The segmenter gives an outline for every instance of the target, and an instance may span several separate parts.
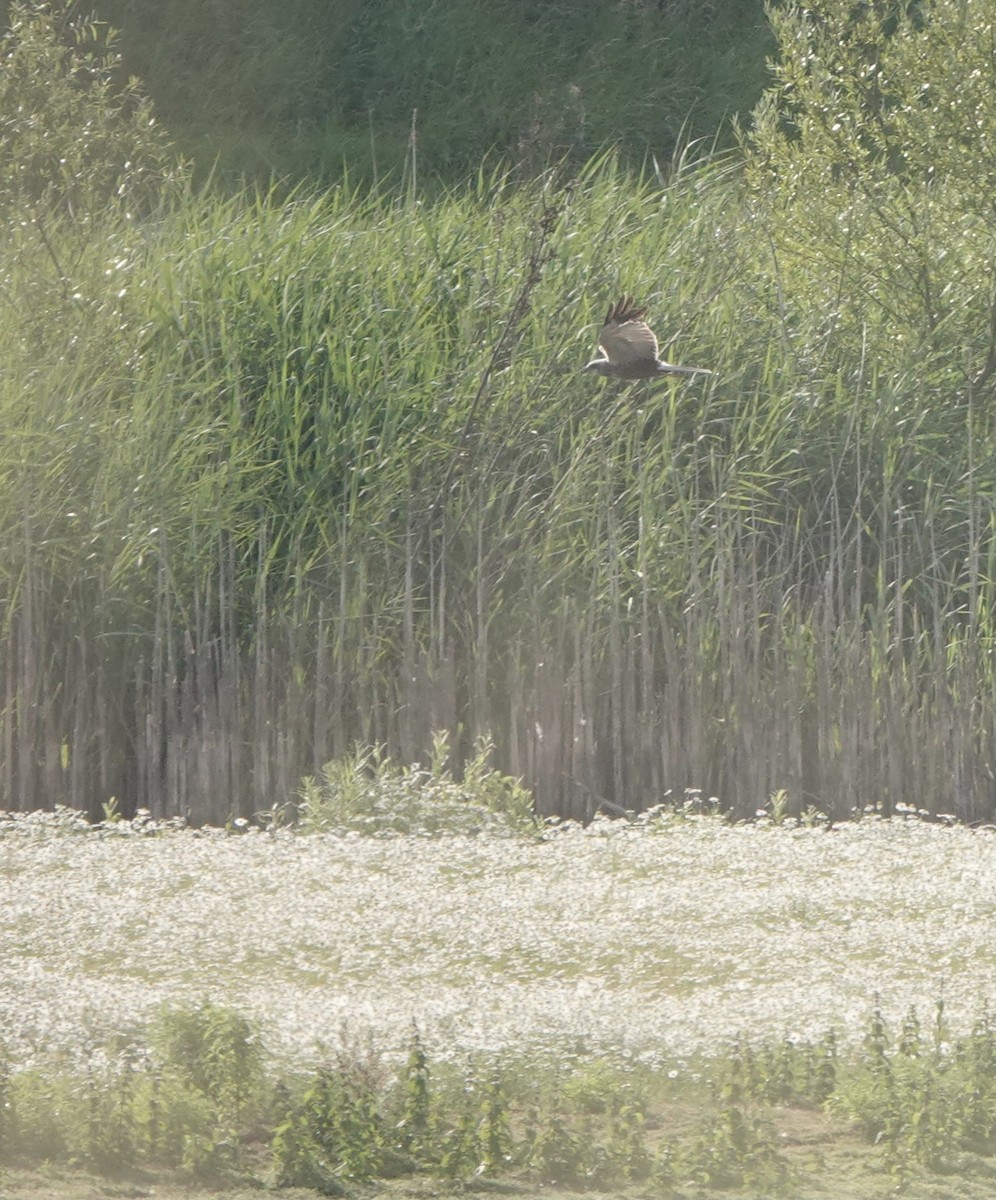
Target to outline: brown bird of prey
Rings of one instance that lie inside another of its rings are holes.
[[[709,369],[676,366],[660,359],[657,338],[643,319],[647,309],[636,306],[634,298],[624,295],[614,304],[610,306],[598,339],[601,354],[585,365],[582,370],[607,377],[628,380],[640,380],[675,375],[713,374]]]

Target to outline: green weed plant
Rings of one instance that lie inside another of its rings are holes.
[[[450,1063],[431,1064],[417,1029],[413,1028],[404,1065],[394,1075],[371,1056],[342,1053],[310,1075],[266,1080],[257,1031],[232,1011],[206,1004],[163,1008],[142,1040],[79,1077],[61,1073],[55,1064],[18,1069],[11,1063],[5,1090],[2,1162],[50,1160],[85,1163],[104,1171],[146,1163],[178,1168],[193,1177],[215,1178],[259,1167],[263,1139],[268,1141],[275,1182],[339,1195],[356,1183],[422,1172],[462,1180],[513,1175],[555,1185],[604,1189],[653,1182],[666,1193],[684,1180],[718,1188],[751,1188],[772,1195],[791,1181],[774,1129],[775,1114],[786,1106],[824,1106],[830,1115],[858,1122],[868,1140],[882,1146],[883,1171],[901,1174],[906,1161],[931,1171],[956,1172],[968,1155],[990,1155],[996,1128],[996,1035],[988,1009],[983,1009],[968,1036],[954,1039],[944,1023],[942,1003],[929,1038],[911,1009],[894,1042],[877,1007],[870,1016],[863,1050],[839,1059],[831,1033],[818,1046],[794,1042],[752,1048],[742,1039],[712,1062],[712,1099],[687,1076],[676,1083],[650,1071],[635,1072],[600,1061],[525,1073],[494,1067],[462,1073]],[[680,1137],[652,1132],[653,1114],[682,1088],[698,1099],[698,1130]],[[832,1073],[818,1065],[832,1059]]]
[[[877,1006],[871,1015],[865,1040],[865,1058],[859,1068],[845,1076],[828,1101],[830,1110],[859,1122],[868,1137],[883,1146],[891,1168],[901,1174],[904,1163],[912,1160],[936,1171],[956,1170],[959,1157],[966,1150],[990,1154],[996,1134],[996,1084],[991,1067],[996,1051],[996,1028],[987,1007],[982,1010],[967,1038],[954,1039],[945,1022],[943,1000],[939,1000],[930,1032],[923,1031],[915,1009],[909,1009],[896,1036],[890,1033]]]
[[[68,1073],[55,1062],[13,1070],[7,1082],[3,1153],[8,1160],[63,1161],[112,1171],[144,1162],[175,1169],[200,1178],[222,1175],[242,1165],[240,1141],[261,1117],[264,1102],[261,1049],[252,1023],[232,1011],[206,1002],[192,1006],[165,1006],[153,1020],[142,1041],[125,1040],[106,1048],[83,1075]]]
[[[109,1171],[145,1164],[179,1170],[191,1178],[222,1179],[265,1169],[279,1186],[309,1187],[333,1196],[375,1180],[423,1173],[464,1182],[483,1177],[601,1190],[652,1185],[665,1196],[687,1184],[778,1194],[791,1185],[792,1170],[776,1134],[777,1115],[788,1107],[821,1107],[834,1119],[856,1122],[869,1142],[881,1146],[882,1173],[906,1178],[914,1164],[929,1172],[955,1173],[990,1155],[996,1130],[996,1029],[985,1008],[967,1036],[955,1038],[945,1024],[940,1002],[932,1031],[925,1035],[912,1009],[893,1039],[877,1006],[869,1018],[863,1048],[840,1057],[832,1033],[816,1045],[792,1041],[752,1047],[744,1040],[704,1063],[713,1083],[696,1083],[697,1070],[667,1072],[592,1060],[541,1068],[431,1061],[416,1027],[412,1029],[405,1061],[394,1071],[375,1055],[343,1049],[312,1073],[275,1076],[261,1053],[258,1031],[232,1010],[203,1004],[162,1008],[144,1037],[101,1057],[82,1075],[60,1071],[58,1064],[7,1064],[0,1163],[69,1162]],[[679,1097],[696,1119],[683,1133],[669,1129],[666,1114]]]

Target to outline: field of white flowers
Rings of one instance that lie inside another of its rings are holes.
[[[314,1060],[316,1045],[368,1039],[388,1052],[402,1046],[414,1020],[434,1057],[479,1052],[601,1052],[669,1063],[715,1048],[740,1031],[752,1039],[819,1036],[832,1023],[846,1041],[860,1036],[877,993],[890,1020],[915,1003],[926,1020],[940,994],[954,1030],[969,1022],[996,989],[996,832],[870,818],[832,830],[768,824],[731,826],[711,817],[666,817],[644,827],[602,822],[532,840],[508,836],[379,837],[178,831],[143,837],[127,827],[84,832],[71,821],[23,815],[0,819],[0,1032],[16,1067],[57,1050],[73,1058],[117,1032],[126,1032],[162,1001],[210,999],[260,1017],[268,1047],[288,1062]]]

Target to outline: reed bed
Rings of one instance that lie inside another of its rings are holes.
[[[860,289],[902,249],[881,231],[875,245],[823,247],[838,262],[837,288],[819,286],[827,265],[736,155],[637,179],[603,159],[566,182],[550,176],[527,186],[489,175],[440,198],[358,192],[187,198],[153,216],[110,215],[56,261],[28,230],[3,257],[0,412],[7,433],[0,474],[0,807],[19,811],[65,805],[98,817],[105,804],[217,825],[294,797],[301,778],[362,743],[408,763],[428,756],[434,732],[445,731],[458,760],[490,736],[498,765],[533,788],[539,812],[588,819],[601,807],[640,810],[696,790],[743,818],[783,791],[791,813],[814,807],[838,818],[871,804],[888,814],[899,802],[977,822],[995,815],[996,683],[992,665],[993,445],[989,394],[976,369],[988,352],[989,272],[974,223],[938,222],[924,270],[941,276],[965,244],[975,249],[946,285],[943,336],[926,337],[921,293],[909,287],[886,320],[882,297]],[[608,300],[623,290],[645,297],[670,358],[713,367],[714,376],[675,385],[602,385],[579,375]]]

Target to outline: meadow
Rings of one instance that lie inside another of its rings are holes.
[[[871,816],[835,829],[771,818],[740,826],[691,810],[634,821],[477,833],[319,832],[159,829],[146,817],[93,827],[71,813],[8,815],[0,825],[5,904],[0,912],[0,1002],[5,1106],[0,1143],[9,1167],[45,1159],[105,1170],[170,1165],[192,1179],[263,1177],[325,1189],[394,1174],[482,1175],[588,1188],[650,1184],[666,1195],[697,1185],[776,1195],[822,1179],[838,1141],[860,1156],[862,1187],[927,1180],[937,1170],[970,1180],[989,1167],[996,1034],[988,1008],[994,974],[995,842],[993,832]]]
[[[713,816],[685,815],[630,824],[605,821],[525,840],[520,836],[314,834],[194,831],[143,836],[129,825],[88,833],[73,821],[31,816],[3,820],[3,874],[9,902],[2,913],[2,1001],[8,1042],[20,1061],[39,1053],[86,1056],[110,1035],[137,1024],[159,1002],[206,998],[261,1017],[273,1054],[299,1064],[343,1036],[372,1037],[378,1047],[398,1052],[414,1019],[431,1053],[619,1053],[656,1065],[689,1058],[744,1033],[755,1039],[817,1039],[833,1024],[844,1038],[858,1035],[877,995],[884,1015],[895,1024],[912,1003],[925,1015],[942,994],[951,1020],[964,1028],[989,994],[996,964],[991,925],[996,904],[993,833],[873,818],[834,829],[763,823],[732,827]]]

